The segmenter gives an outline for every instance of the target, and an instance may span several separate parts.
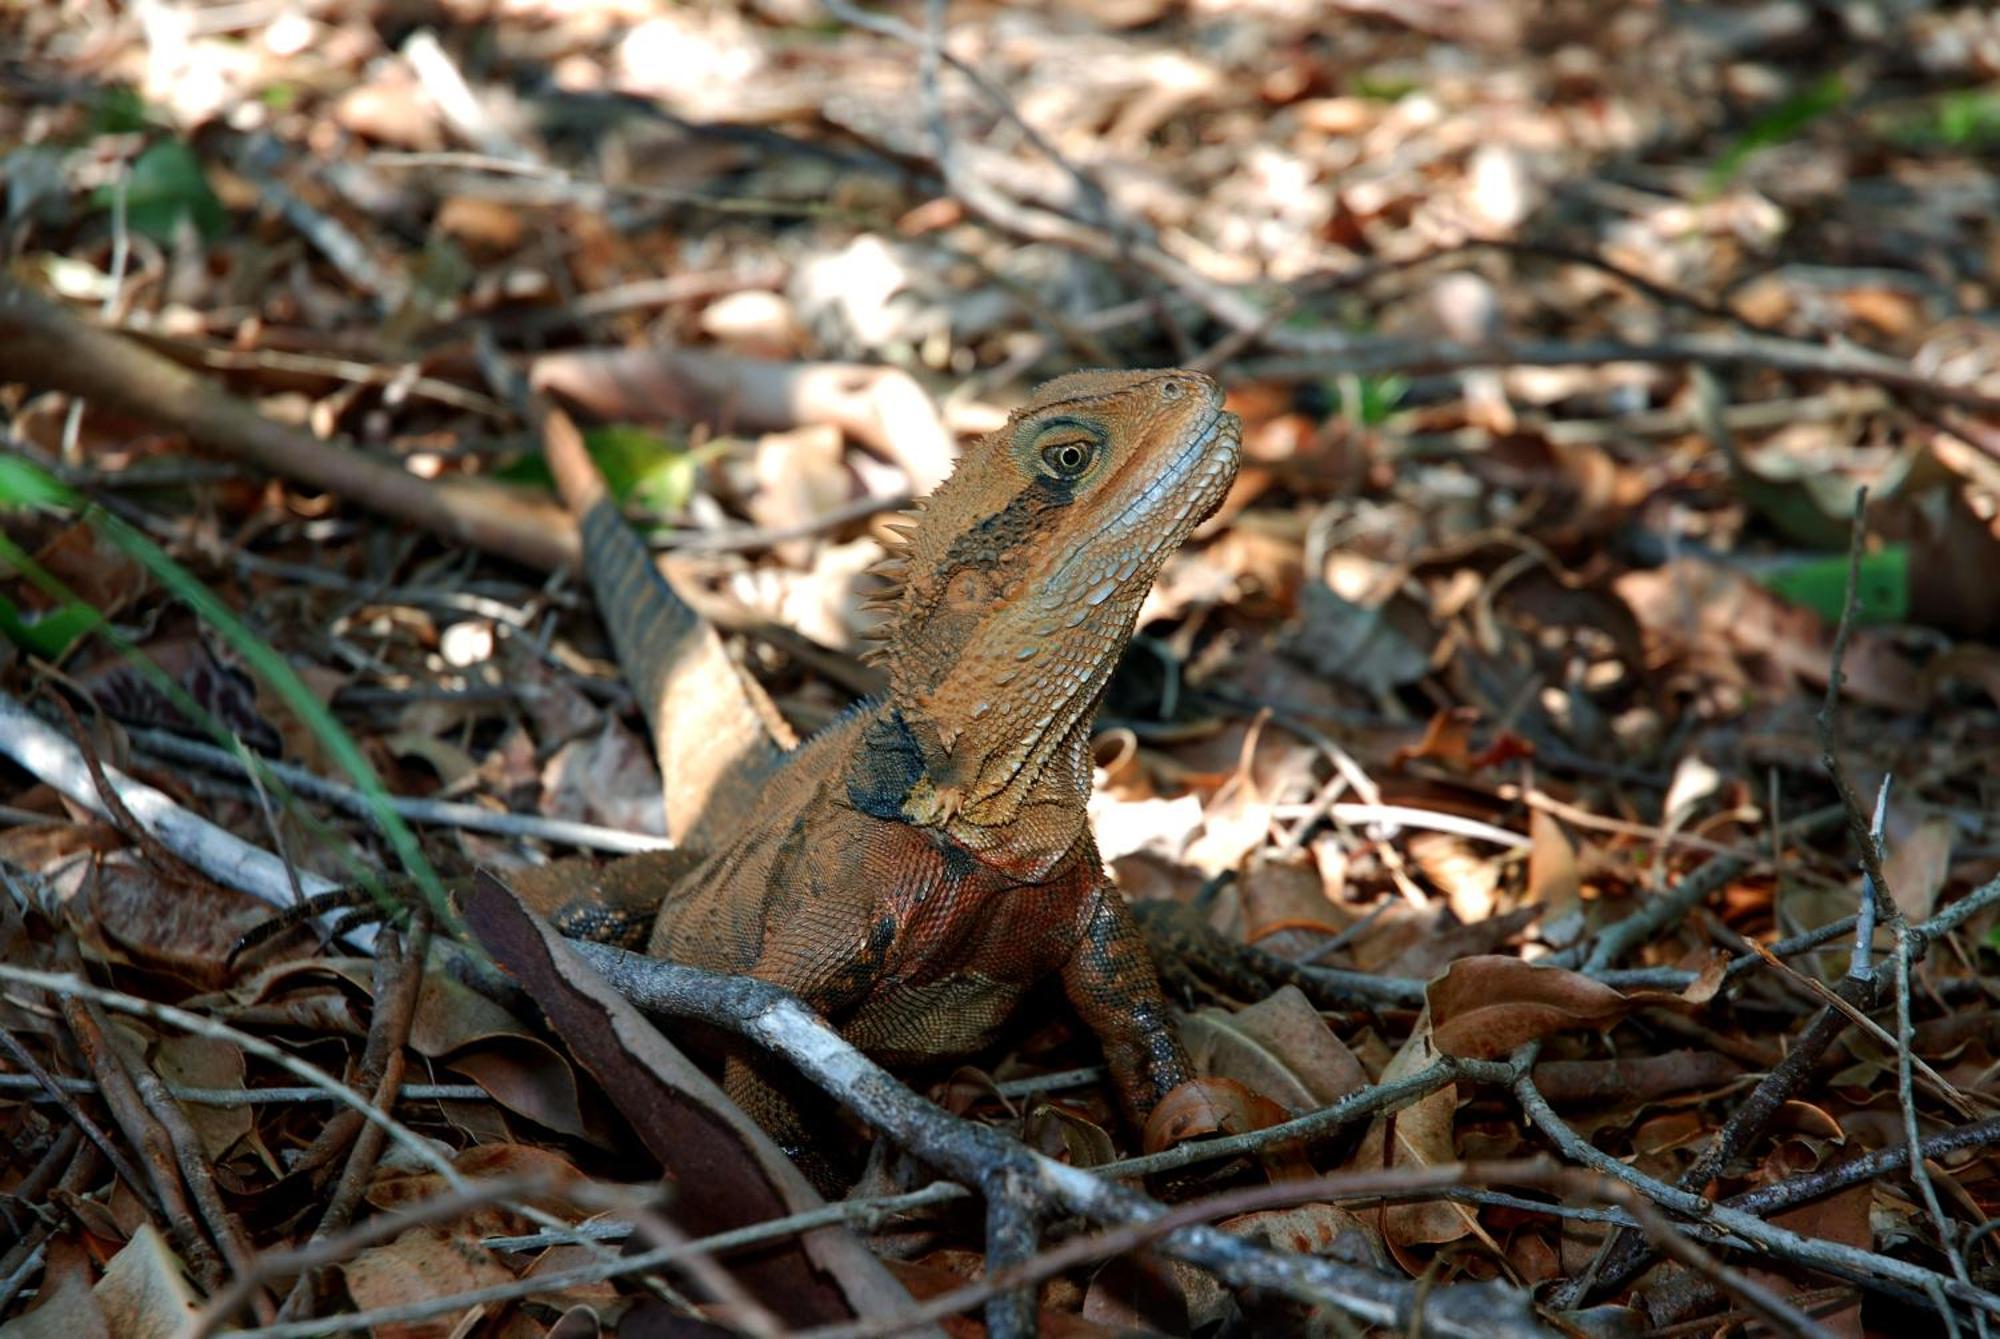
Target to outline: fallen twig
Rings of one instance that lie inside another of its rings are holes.
[[[89,398],[132,416],[183,433],[202,446],[466,544],[542,569],[575,567],[578,555],[575,529],[561,509],[534,495],[475,479],[425,481],[407,471],[271,420],[215,383],[119,334],[96,328],[16,284],[0,281],[0,381],[20,381]]]
[[[401,816],[415,822],[554,842],[586,849],[623,852],[662,849],[672,844],[662,838],[564,819],[496,811],[471,804],[392,795],[388,804]],[[161,730],[133,727],[127,729],[134,743],[147,752],[241,778],[255,775],[235,753]],[[325,801],[358,818],[374,820],[374,802],[359,790],[289,764],[266,760],[262,767],[296,793]]]
[[[414,1020],[430,943],[431,920],[420,907],[414,914],[408,941],[393,931],[385,931],[380,940],[373,973],[373,1010],[366,1043],[354,1077],[356,1089],[371,1091],[373,1104],[386,1116],[393,1107],[406,1065],[403,1051]],[[317,1243],[345,1230],[377,1164],[385,1142],[384,1125],[367,1124],[352,1110],[336,1112],[298,1161],[288,1171],[288,1176],[310,1178],[319,1167],[353,1144],[346,1162],[310,1238]],[[315,1297],[321,1279],[315,1270],[301,1272],[276,1318],[302,1315]]]
[[[1989,416],[2000,413],[2000,398],[1928,377],[1903,360],[1851,346],[1827,346],[1775,336],[1736,333],[1667,335],[1653,342],[1497,340],[1475,346],[1442,341],[1349,337],[1336,349],[1300,357],[1275,357],[1246,361],[1234,370],[1244,379],[1284,381],[1322,378],[1334,372],[1366,376],[1446,373],[1485,367],[1593,365],[1626,362],[1765,368],[1790,374],[1824,376],[1872,383],[1916,397],[1946,403]],[[1279,329],[1267,335],[1265,343],[1281,348],[1289,332]]]
[[[136,821],[171,851],[223,885],[252,895],[282,910],[292,906],[293,877],[280,860],[185,810],[167,795],[110,767],[103,771]],[[84,756],[76,746],[13,699],[0,694],[0,751],[40,780],[95,814],[107,814]],[[300,871],[297,883],[309,896],[337,891],[338,885],[322,877]],[[365,926],[354,937],[363,944],[372,943],[373,929]]]
[[[1661,1182],[1602,1152],[1568,1127],[1541,1096],[1528,1076],[1515,1084],[1515,1095],[1528,1119],[1572,1161],[1623,1181],[1655,1204],[1697,1222],[1705,1222],[1737,1235],[1779,1258],[1865,1283],[1884,1280],[1922,1291],[1937,1289],[1960,1303],[1991,1315],[2000,1315],[2000,1295],[1885,1255],[1827,1240],[1809,1238],[1772,1225],[1755,1216]]]

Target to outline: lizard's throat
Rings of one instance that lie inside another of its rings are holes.
[[[951,698],[934,698],[900,707],[923,754],[923,776],[912,791],[905,812],[914,821],[932,823],[961,822],[987,828],[1011,823],[1025,807],[1055,799],[1081,803],[1091,785],[1089,734],[1111,667],[1109,663],[1082,672],[1067,695],[988,693],[954,711]]]

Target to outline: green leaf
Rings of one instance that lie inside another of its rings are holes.
[[[76,493],[58,479],[19,456],[0,454],[0,504],[17,508],[51,508],[72,509],[79,505]]]
[[[94,608],[79,602],[66,602],[42,612],[25,612],[4,596],[0,596],[0,633],[31,654],[52,662],[61,660],[76,643],[101,620]]]
[[[99,90],[91,106],[91,129],[93,134],[134,134],[150,128],[145,101],[135,89],[122,85],[114,85]]]
[[[1845,607],[1849,560],[1845,554],[1805,560],[1762,571],[1757,578],[1768,589],[1791,602],[1813,610],[1830,624],[1837,624]],[[1910,605],[1908,545],[1894,544],[1862,555],[1856,583],[1855,619],[1859,623],[1899,623],[1907,620]]]
[[[629,425],[608,425],[584,431],[585,443],[611,491],[621,503],[638,505],[657,514],[672,515],[684,508],[693,491],[695,460],[689,452],[675,447],[651,432]]]
[[[162,140],[143,151],[133,164],[123,184],[127,225],[133,230],[163,243],[170,242],[183,217],[188,218],[202,238],[210,241],[222,234],[227,222],[226,212],[208,183],[199,160],[191,148],[179,140]],[[115,208],[118,184],[98,187],[92,202],[107,212]]]
[[[1956,91],[1940,96],[1935,107],[1937,136],[1946,143],[1960,147],[1980,147],[2000,142],[2000,91],[1989,88]]]
[[[1387,422],[1409,390],[1409,379],[1393,374],[1379,376],[1341,375],[1324,382],[1323,391],[1331,407],[1330,416],[1341,416],[1362,426],[1375,427]]]
[[[1850,95],[1843,76],[1837,72],[1823,77],[1760,117],[1721,154],[1707,174],[1710,190],[1718,190],[1728,185],[1752,157],[1762,151],[1790,141],[1816,120],[1844,104]]]
[[[1883,136],[1904,147],[1980,150],[2000,143],[2000,86],[1947,91],[1914,104],[1885,111],[1873,119]]]
[[[1365,70],[1354,75],[1347,81],[1346,91],[1357,97],[1371,101],[1394,103],[1419,90],[1423,86],[1415,79],[1402,73]]]
[[[693,451],[676,445],[645,428],[617,423],[584,430],[586,448],[616,500],[658,515],[671,516],[683,510],[694,491],[697,467],[726,448],[725,443],[715,442]],[[549,487],[553,484],[545,461],[539,454],[523,456],[494,472],[496,477],[509,482]]]

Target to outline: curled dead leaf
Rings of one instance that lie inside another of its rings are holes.
[[[1145,1152],[1153,1153],[1189,1139],[1205,1136],[1242,1133],[1280,1123],[1287,1115],[1277,1104],[1232,1079],[1210,1076],[1194,1078],[1174,1088],[1163,1098],[1148,1119],[1142,1141]]]
[[[1329,1104],[1367,1083],[1365,1070],[1295,986],[1285,986],[1258,1003],[1232,1013],[1210,1008],[1183,1020],[1182,1033],[1197,1067],[1216,1077],[1241,1082],[1300,1114]]]
[[[1720,987],[1726,959],[1711,964],[1685,992],[1642,991],[1626,994],[1582,974],[1559,968],[1539,967],[1517,958],[1497,954],[1460,959],[1427,987],[1435,1046],[1445,1055],[1492,1060],[1506,1055],[1522,1044],[1563,1031],[1606,1027],[1638,1007],[1690,1008],[1706,1002]]]

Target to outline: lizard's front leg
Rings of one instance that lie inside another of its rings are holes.
[[[1082,909],[1082,931],[1077,947],[1061,972],[1065,990],[1084,1023],[1099,1037],[1124,1109],[1137,1128],[1143,1128],[1152,1109],[1171,1090],[1194,1076],[1140,929],[1116,888],[1102,880]]]

